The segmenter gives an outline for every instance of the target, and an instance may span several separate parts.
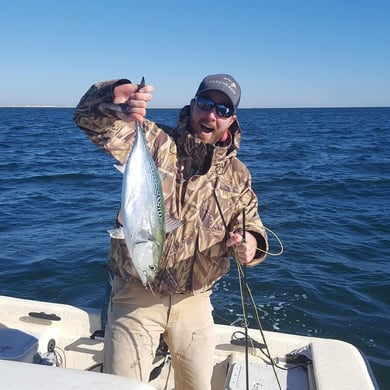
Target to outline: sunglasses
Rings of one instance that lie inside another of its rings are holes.
[[[198,107],[205,111],[209,111],[213,109],[214,108],[216,109],[216,113],[217,115],[222,117],[227,118],[231,117],[234,113],[234,109],[224,104],[217,103],[210,99],[205,97],[200,96],[196,96],[195,101]]]

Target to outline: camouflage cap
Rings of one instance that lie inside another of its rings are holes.
[[[206,76],[202,81],[196,93],[196,97],[197,96],[207,91],[212,90],[217,90],[223,92],[230,100],[235,113],[237,109],[240,101],[241,93],[241,89],[239,85],[233,77],[227,74],[215,74]]]

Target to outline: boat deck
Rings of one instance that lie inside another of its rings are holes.
[[[245,390],[247,362],[250,389],[285,390],[374,390],[378,388],[365,359],[353,345],[337,340],[325,339],[272,332],[263,332],[275,366],[272,365],[265,349],[260,331],[248,328],[248,362],[245,357],[245,339],[242,328],[216,324],[217,336],[214,370],[212,380],[212,390]],[[1,355],[4,346],[0,346],[0,372],[3,383],[15,381],[23,382],[33,389],[35,384],[41,386],[48,383],[42,370],[50,369],[50,377],[56,384],[56,389],[69,389],[73,388],[66,378],[72,378],[70,383],[84,384],[83,388],[93,381],[108,383],[121,388],[146,389],[151,387],[135,387],[134,382],[127,379],[100,373],[103,354],[103,339],[99,337],[91,338],[92,333],[101,329],[101,310],[83,309],[67,305],[43,302],[0,296],[0,330],[13,329],[34,337],[37,341],[24,357],[5,360]],[[149,383],[156,389],[174,390],[173,371],[168,356],[161,355],[156,357],[155,368],[165,361],[160,374]],[[48,348],[54,349],[59,367],[54,368],[31,363],[34,355],[38,352],[44,355]],[[310,364],[299,364],[288,359],[288,355],[294,351],[304,361],[306,356]],[[17,388],[9,385],[8,389]],[[129,387],[124,386],[127,380]],[[14,343],[18,340],[8,340]]]

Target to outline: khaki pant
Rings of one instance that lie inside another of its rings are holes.
[[[211,381],[215,343],[214,325],[212,315],[212,307],[210,301],[210,292],[203,293],[195,296],[191,294],[174,294],[162,297],[156,294],[156,296],[142,286],[115,277],[112,290],[111,305],[108,311],[108,319],[105,336],[104,357],[104,372],[128,377],[144,382],[148,381],[161,333],[170,350],[174,370],[175,390],[206,390],[211,388]]]

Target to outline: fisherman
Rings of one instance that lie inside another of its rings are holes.
[[[113,156],[121,164],[125,163],[134,141],[136,120],[141,122],[148,145],[161,175],[166,215],[170,218],[181,222],[180,226],[167,234],[158,271],[152,285],[144,287],[136,273],[124,239],[111,239],[109,266],[114,275],[104,343],[104,372],[148,382],[161,334],[170,350],[174,371],[175,389],[180,390],[206,390],[211,388],[215,342],[214,325],[210,300],[213,285],[229,270],[231,254],[239,262],[251,267],[264,261],[268,248],[266,232],[258,213],[258,200],[251,186],[249,169],[236,157],[242,133],[237,117],[237,111],[241,95],[240,86],[232,76],[225,74],[214,74],[205,77],[188,105],[181,109],[176,128],[171,128],[146,119],[147,103],[152,100],[153,85],[140,86],[125,79],[97,83],[90,88],[82,98],[75,111],[75,122],[93,142]],[[125,104],[128,112],[116,112],[105,108],[101,103]],[[115,227],[121,227],[121,216],[118,212]]]

